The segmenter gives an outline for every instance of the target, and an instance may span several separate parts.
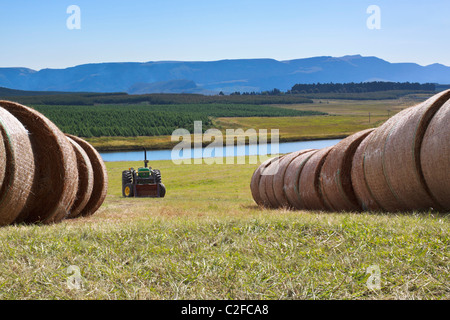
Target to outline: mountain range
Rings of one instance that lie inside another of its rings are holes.
[[[392,63],[376,57],[366,57],[359,55],[339,57],[324,56],[300,59],[280,61],[272,59],[245,59],[210,61],[179,61],[129,62],[85,64],[63,69],[43,69],[38,71],[27,68],[0,68],[0,87],[23,90],[79,92],[126,92],[130,94],[157,93],[190,93],[213,94],[220,92],[229,93],[237,91],[246,92],[271,90],[275,88],[285,91],[290,89],[296,83],[332,83],[382,81],[450,84],[450,67],[438,63],[425,66],[413,63]]]

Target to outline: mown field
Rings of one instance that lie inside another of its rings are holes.
[[[106,162],[110,181],[107,199],[99,211],[91,217],[65,221],[55,225],[20,225],[4,227],[0,229],[0,299],[270,299],[450,299],[450,272],[450,216],[434,212],[394,214],[305,212],[261,209],[254,204],[249,189],[250,178],[257,164],[201,165],[175,165],[170,161],[156,161],[149,164],[161,170],[168,194],[162,199],[133,199],[121,197],[121,171],[132,166],[136,168],[142,163]],[[379,289],[370,289],[367,284],[370,275],[366,269],[378,265],[381,280]],[[68,273],[70,265],[79,267],[82,287],[70,289],[67,282],[73,275]]]

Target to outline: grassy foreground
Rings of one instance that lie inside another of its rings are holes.
[[[400,215],[343,213],[293,212],[282,210],[263,210],[254,205],[248,183],[257,164],[208,164],[175,165],[169,161],[154,161],[150,165],[161,170],[163,179],[168,191],[164,199],[126,199],[121,197],[121,171],[131,166],[138,167],[140,162],[127,163],[115,162],[107,163],[110,181],[108,197],[100,210],[94,216],[70,220],[50,226],[9,226],[0,229],[0,299],[450,299],[449,265],[450,215],[431,213],[409,213]],[[369,289],[367,267],[376,266],[380,269],[380,289]],[[71,289],[68,282],[76,275],[69,272],[69,266],[79,267],[79,287]]]

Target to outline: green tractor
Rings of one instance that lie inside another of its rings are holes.
[[[160,170],[154,169],[148,166],[148,162],[147,157],[146,150],[144,147],[144,167],[141,167],[136,170],[132,168],[122,171],[122,193],[124,197],[165,197],[166,189],[164,185],[161,181],[161,175]]]

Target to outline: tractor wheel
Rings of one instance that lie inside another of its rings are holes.
[[[164,197],[166,193],[166,189],[164,184],[163,183],[159,183],[159,197],[163,198]]]
[[[128,183],[124,185],[122,191],[124,197],[133,197],[134,195],[134,191],[133,184],[129,183]]]
[[[128,170],[126,170],[122,172],[122,184],[124,185],[128,183],[132,183],[133,178],[132,177],[132,172]]]
[[[162,179],[161,178],[161,174],[159,170],[158,170],[153,171],[155,172],[155,179],[156,183],[161,183]]]

